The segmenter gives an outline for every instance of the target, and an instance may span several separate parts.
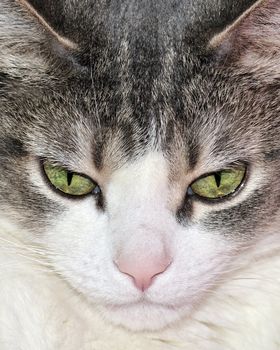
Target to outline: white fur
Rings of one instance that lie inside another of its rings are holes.
[[[1,226],[0,245],[1,286],[0,293],[0,350],[43,350],[47,349],[72,350],[179,349],[214,349],[275,350],[279,348],[280,277],[280,243],[277,234],[277,223],[270,227],[264,235],[246,248],[216,232],[207,232],[200,223],[199,208],[195,211],[195,223],[187,227],[178,224],[172,212],[171,184],[168,179],[168,165],[160,153],[151,153],[115,173],[102,185],[107,200],[106,212],[97,211],[92,197],[74,202],[53,193],[44,183],[35,167],[30,176],[37,188],[66,208],[58,221],[36,236],[11,224],[11,220],[0,217]],[[156,278],[144,297],[134,286],[130,278],[118,271],[113,260],[123,251],[132,256],[141,256],[144,262],[164,247],[172,257],[172,263],[166,272]],[[240,200],[244,200],[261,180],[261,173],[251,174],[248,190],[244,189]],[[204,206],[201,216],[219,208],[198,204]]]

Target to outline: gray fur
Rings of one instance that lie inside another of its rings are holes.
[[[278,135],[280,130],[278,82],[279,76],[267,85],[260,83],[259,76],[217,61],[215,53],[207,51],[206,41],[225,24],[225,19],[229,22],[252,2],[164,1],[112,1],[108,7],[105,1],[33,2],[60,33],[77,43],[79,49],[75,51],[63,48],[32,18],[16,2],[9,0],[1,0],[0,27],[0,93],[1,115],[0,141],[1,147],[0,201],[1,209],[8,212],[10,207],[17,212],[24,225],[31,228],[35,217],[43,222],[56,213],[57,206],[39,195],[29,184],[25,166],[29,157],[47,158],[71,168],[75,166],[75,161],[90,153],[98,170],[107,167],[112,171],[130,159],[141,156],[147,147],[152,146],[165,151],[171,163],[175,153],[180,153],[190,167],[194,167],[205,146],[210,147],[210,156],[222,162],[232,163],[240,161],[259,164],[267,170],[267,180],[260,191],[234,209],[222,211],[204,220],[206,226],[233,234],[244,227],[252,231],[277,215],[280,201],[280,191],[277,179],[280,169],[279,154],[280,144]],[[191,205],[178,203],[178,215],[184,223],[189,220]],[[58,21],[53,15],[62,10]]]
[[[195,310],[204,303],[204,291],[214,291],[225,270],[235,268],[248,252],[236,247],[250,247],[254,256],[250,261],[253,266],[258,257],[252,249],[260,246],[259,237],[272,237],[279,225],[280,191],[280,97],[279,92],[280,12],[277,0],[265,0],[235,23],[235,20],[256,1],[247,0],[28,0],[35,10],[31,10],[24,0],[0,0],[0,237],[9,238],[10,226],[15,230],[18,241],[30,239],[30,247],[42,246],[42,255],[53,273],[66,282],[66,286],[97,304],[104,299],[109,311],[114,280],[102,264],[109,266],[115,274],[117,267],[116,258],[124,241],[132,245],[131,252],[137,257],[139,245],[145,253],[143,260],[153,252],[157,230],[164,233],[164,241],[180,251],[165,269],[177,278],[178,289],[170,288],[171,302],[165,305],[174,312],[186,290],[186,300]],[[241,164],[246,166],[245,181],[236,192],[224,198],[211,201],[204,200],[191,191],[190,185],[198,176]],[[87,195],[88,202],[61,194],[48,181],[42,165],[45,160],[92,178],[101,190]],[[195,317],[190,320],[210,329],[213,325]],[[139,219],[137,240],[133,241],[134,218]],[[220,321],[220,300],[212,309]],[[139,311],[136,304],[136,318],[142,313],[145,321],[148,308]],[[122,309],[125,293],[120,287],[122,296],[117,305]],[[157,175],[146,164],[162,169]],[[47,281],[45,285],[56,293],[56,287]],[[181,273],[189,270],[186,265],[190,266],[190,278]],[[155,307],[162,306],[157,294]],[[248,291],[240,286],[241,294],[247,295]],[[229,304],[229,310],[240,303]],[[93,263],[97,273],[91,274]],[[172,278],[162,285],[162,291]],[[275,238],[275,252],[279,248]],[[90,244],[87,239],[95,234]],[[54,333],[60,333],[60,326]]]

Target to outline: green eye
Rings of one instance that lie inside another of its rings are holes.
[[[222,170],[218,172],[200,178],[194,182],[190,186],[192,191],[199,196],[204,198],[211,199],[217,199],[222,198],[235,192],[242,182],[244,178],[245,174],[245,167],[234,169],[230,169]]]
[[[64,193],[75,196],[80,196],[88,194],[94,191],[95,188],[98,187],[95,183],[85,176],[70,172],[63,168],[58,166],[54,166],[48,162],[45,162],[43,166],[46,174],[49,180],[54,187]]]

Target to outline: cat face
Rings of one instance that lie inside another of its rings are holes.
[[[82,54],[73,43],[52,32],[46,35],[20,15],[18,8],[4,0],[5,15],[20,28],[26,27],[37,35],[22,39],[19,51],[16,45],[21,34],[0,23],[8,38],[0,55],[1,142],[0,207],[3,226],[12,226],[18,238],[27,244],[37,244],[44,249],[51,266],[73,287],[99,308],[102,315],[110,321],[134,330],[148,330],[161,328],[190,315],[207,299],[207,295],[234,265],[236,259],[263,237],[274,233],[279,214],[280,188],[277,179],[280,170],[279,153],[279,98],[277,90],[277,66],[270,75],[262,63],[262,50],[258,59],[259,67],[249,65],[252,60],[250,46],[244,55],[239,51],[235,32],[245,34],[239,19],[232,29],[213,39],[207,52],[203,54],[177,38],[168,43],[163,37],[159,37],[159,47],[155,48],[146,35],[124,36],[112,44],[108,38]],[[74,175],[86,176],[98,190],[82,195],[65,194],[47,175],[46,164]],[[223,185],[225,171],[241,170],[243,175],[223,194],[208,196],[208,187]],[[249,11],[247,23],[254,22],[254,16],[261,11],[268,12],[266,6],[261,5]],[[41,52],[32,66],[28,48],[31,44]],[[209,182],[201,193],[193,184],[202,179]],[[81,61],[91,59],[90,67]],[[268,2],[267,7],[274,6],[274,1]],[[100,38],[104,35],[100,24]],[[46,25],[41,18],[40,27]]]

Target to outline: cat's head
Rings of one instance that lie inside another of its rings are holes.
[[[279,173],[280,169],[280,119],[279,108],[280,10],[276,0],[260,1],[230,27],[213,38],[204,50],[194,43],[193,37],[184,34],[187,24],[179,32],[176,21],[167,28],[149,10],[141,18],[135,4],[124,12],[117,5],[106,8],[102,1],[86,3],[84,7],[69,1],[64,4],[69,14],[64,27],[51,27],[44,18],[24,1],[1,0],[0,27],[0,159],[1,163],[0,188],[1,229],[9,230],[28,245],[38,245],[44,249],[51,266],[72,286],[99,307],[101,313],[113,322],[135,330],[160,328],[190,315],[192,311],[207,299],[207,292],[216,286],[219,280],[235,261],[260,239],[276,233],[280,199]],[[70,13],[80,14],[80,21],[72,19]]]

